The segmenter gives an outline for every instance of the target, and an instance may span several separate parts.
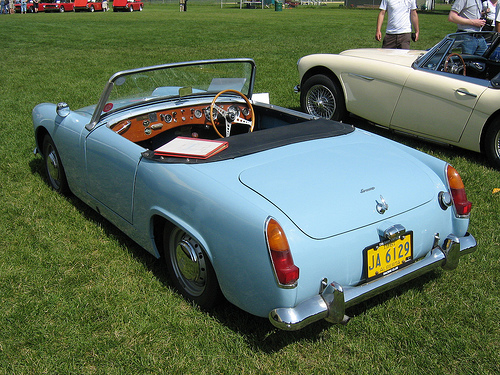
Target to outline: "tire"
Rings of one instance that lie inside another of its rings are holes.
[[[59,9],[60,14],[61,13],[64,13],[65,11],[64,7],[62,5]]]
[[[306,80],[301,89],[300,100],[302,111],[312,115],[338,121],[342,121],[346,115],[345,101],[341,87],[326,76],[321,74],[313,76]]]
[[[165,260],[169,277],[173,285],[186,299],[195,303],[200,307],[204,309],[209,309],[216,305],[220,296],[220,291],[215,272],[205,252],[199,243],[191,236],[179,228],[166,225],[163,234],[163,243]]]
[[[52,139],[48,134],[43,139],[42,154],[44,161],[45,172],[46,172],[50,186],[56,191],[61,194],[66,194],[69,192],[69,188],[63,166],[60,157]]]
[[[90,12],[94,12],[95,10],[93,6],[91,6],[89,10]]]
[[[129,12],[133,12],[134,10],[132,6],[129,6]]]
[[[139,10],[139,11],[143,11],[143,5],[140,5]]]
[[[484,140],[485,141],[484,145],[485,147],[484,151],[486,156],[489,161],[495,168],[500,169],[500,118],[495,120],[487,130]]]

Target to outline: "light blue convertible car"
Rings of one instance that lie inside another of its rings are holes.
[[[335,323],[346,321],[346,309],[353,305],[438,267],[454,269],[462,255],[476,250],[476,240],[467,232],[471,206],[458,172],[447,163],[420,152],[346,124],[318,118],[258,101],[254,93],[255,63],[250,59],[227,59],[169,64],[119,72],[110,78],[97,105],[71,111],[67,104],[39,104],[32,110],[37,151],[42,155],[50,184],[58,193],[73,193],[156,257],[164,258],[172,284],[188,299],[208,309],[222,297],[251,314],[268,318],[277,328],[295,330],[322,319]]]

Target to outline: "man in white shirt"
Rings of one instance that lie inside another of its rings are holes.
[[[419,37],[419,24],[417,11],[416,0],[382,0],[379,8],[380,10],[377,20],[377,25],[375,38],[379,42],[382,38],[381,30],[386,11],[388,14],[388,19],[385,38],[384,38],[382,48],[409,49],[412,36],[412,25],[414,32],[414,41],[417,41]]]

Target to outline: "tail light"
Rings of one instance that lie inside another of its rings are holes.
[[[299,277],[299,268],[294,263],[287,239],[282,228],[276,220],[272,218],[268,220],[266,228],[266,238],[272,262],[276,277],[280,285],[286,287],[292,287],[296,285]]]
[[[447,176],[449,185],[451,192],[453,203],[455,207],[457,215],[462,216],[466,216],[470,214],[472,203],[468,201],[464,185],[460,176],[456,169],[449,165],[448,164],[447,171]]]

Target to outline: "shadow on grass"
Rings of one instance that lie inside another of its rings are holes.
[[[324,333],[334,327],[344,332],[347,338],[351,335],[348,323],[344,325],[340,324],[336,325],[323,320],[318,321],[298,331],[283,331],[273,327],[271,323],[266,319],[253,316],[226,302],[225,304],[207,313],[229,328],[245,337],[249,345],[261,351],[268,353],[272,353],[277,352],[289,345],[293,344],[301,340],[305,340],[313,342],[320,342],[323,338]],[[346,310],[346,315],[351,316],[351,321],[357,317],[363,315],[373,308],[382,305],[388,301],[401,296],[410,290],[423,290],[427,283],[439,277],[441,270],[434,270],[424,275],[352,307]]]
[[[278,352],[285,347],[298,341],[305,339],[313,342],[322,340],[323,333],[329,330],[333,325],[323,320],[319,321],[308,326],[299,331],[291,332],[282,331],[274,327],[266,318],[256,317],[242,310],[223,299],[218,306],[210,310],[203,312],[221,324],[244,337],[251,348],[268,353]],[[82,213],[85,218],[99,225],[104,231],[106,235],[114,239],[127,250],[132,257],[146,267],[162,284],[174,289],[170,282],[162,259],[156,258],[133,241],[107,220],[74,195],[68,195],[67,200]],[[423,290],[426,284],[439,276],[440,271],[434,271],[359,304],[347,310],[346,314],[356,320],[356,316],[361,316],[371,309],[404,294],[409,290]],[[38,157],[31,160],[29,165],[33,174],[38,175],[48,184],[48,180],[43,171],[43,160]],[[350,335],[348,325],[338,325],[339,329]],[[355,126],[363,125],[357,120]]]

